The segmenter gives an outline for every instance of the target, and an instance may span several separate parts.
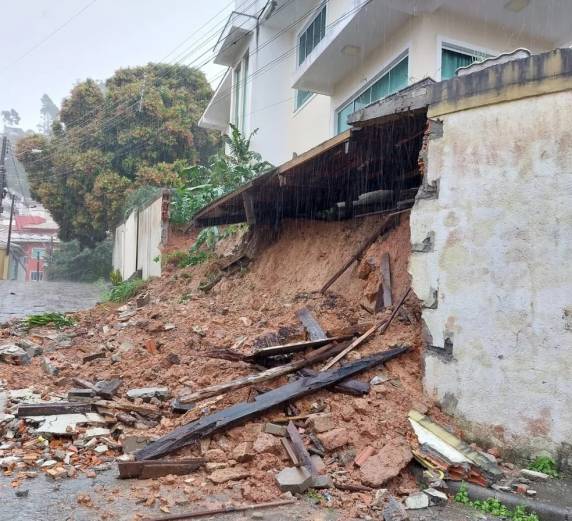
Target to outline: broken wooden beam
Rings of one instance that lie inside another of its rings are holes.
[[[288,439],[281,436],[280,440],[287,454],[294,466],[299,466],[300,462],[292,445]]]
[[[326,339],[327,336],[320,325],[315,318],[308,308],[304,307],[305,308],[300,309],[297,314],[298,318],[303,325],[307,332],[310,340],[319,340]]]
[[[373,368],[406,352],[407,348],[394,348],[345,365],[338,369],[327,372],[322,372],[313,377],[302,378],[260,395],[252,402],[242,402],[228,408],[221,410],[180,427],[146,446],[135,454],[136,460],[155,459],[188,445],[192,444],[204,437],[242,423],[280,405],[287,403]]]
[[[189,459],[173,460],[132,461],[118,461],[119,478],[124,479],[149,479],[156,478],[171,474],[176,475],[181,475],[188,474],[197,469],[207,461],[203,458],[187,458]]]
[[[341,352],[347,344],[327,344],[311,353],[306,357],[300,360],[266,370],[259,373],[253,374],[231,381],[220,384],[216,384],[190,393],[184,394],[178,399],[182,403],[194,403],[215,396],[221,395],[246,386],[271,380],[294,372],[308,365],[325,360],[337,353]]]
[[[98,381],[95,385],[96,389],[97,389],[96,394],[102,398],[106,400],[112,400],[118,389],[121,385],[123,383],[122,379],[117,378],[115,379]]]
[[[305,447],[301,436],[297,428],[292,421],[288,423],[287,432],[291,442],[292,448],[297,458],[304,467],[306,467],[312,476],[318,476],[319,472]]]
[[[360,345],[379,329],[381,334],[385,333],[392,321],[410,293],[412,288],[409,288],[405,293],[387,321],[376,324],[365,333],[354,341],[340,353],[327,363],[320,371],[325,371],[329,369],[356,347]]]
[[[65,414],[81,414],[93,411],[93,406],[91,403],[79,402],[44,402],[46,403],[23,404],[19,405],[17,411],[16,416],[20,417],[27,416],[43,416]]]
[[[320,291],[321,293],[325,293],[336,281],[355,261],[360,259],[368,248],[382,235],[394,227],[399,222],[399,218],[395,216],[388,216],[383,222],[381,226],[376,229],[375,233],[370,236],[362,243],[358,249],[346,263],[324,284]]]
[[[370,390],[370,386],[368,382],[364,382],[355,379],[345,380],[347,381],[340,382],[332,386],[330,390],[335,392],[339,392],[356,396],[361,396],[365,394],[368,394]],[[303,376],[315,376],[318,372],[308,368],[304,368],[298,372]]]
[[[99,407],[106,409],[120,410],[121,411],[136,413],[140,415],[156,419],[160,418],[162,416],[161,411],[152,405],[142,404],[138,404],[114,400],[113,401],[105,400],[98,400],[93,403],[97,409]]]
[[[273,356],[288,354],[305,350],[311,348],[317,348],[333,342],[339,342],[351,339],[353,335],[343,335],[336,337],[305,341],[298,342],[259,349],[254,353],[243,358],[246,361],[253,361]]]
[[[380,283],[376,301],[375,312],[379,311],[384,308],[388,307],[392,305],[391,271],[390,270],[390,256],[387,252],[382,255],[380,269]]]
[[[297,501],[293,499],[286,500],[280,500],[271,502],[238,506],[229,506],[211,509],[198,510],[179,514],[173,514],[156,518],[147,518],[143,521],[182,521],[188,519],[202,517],[210,517],[214,515],[221,514],[240,512],[259,509],[273,508],[292,504]]]

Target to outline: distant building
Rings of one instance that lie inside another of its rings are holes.
[[[39,281],[44,279],[45,271],[54,250],[60,242],[57,237],[58,226],[51,218],[46,210],[42,209],[39,211],[45,215],[16,215],[13,222],[12,241],[14,248],[11,256],[10,279],[29,281]]]

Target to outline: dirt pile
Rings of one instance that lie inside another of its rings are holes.
[[[365,308],[372,307],[379,285],[380,259],[385,252],[390,254],[393,302],[397,302],[409,285],[407,266],[409,243],[407,216],[402,218],[399,226],[377,242],[323,295],[316,291],[380,222],[373,219],[347,223],[285,222],[279,237],[250,265],[224,278],[208,294],[197,289],[212,268],[209,263],[185,269],[172,269],[160,279],[149,282],[141,295],[122,306],[104,304],[76,315],[78,325],[61,331],[37,329],[25,333],[12,326],[1,330],[0,343],[28,340],[39,348],[26,366],[0,364],[6,406],[0,413],[0,463],[16,486],[43,471],[55,478],[84,473],[91,475],[119,460],[132,460],[133,452],[182,425],[274,389],[297,377],[292,374],[210,398],[186,407],[175,401],[178,396],[255,373],[257,368],[243,359],[262,347],[305,340],[306,333],[296,314],[305,306],[329,335],[364,332],[369,326],[390,316],[392,307],[374,315]],[[412,407],[447,426],[448,420],[423,393],[421,382],[421,327],[419,305],[411,295],[384,335],[375,335],[343,360],[351,362],[396,345],[410,347],[407,353],[356,378],[371,385],[369,393],[361,397],[324,389],[177,451],[169,458],[204,458],[205,464],[188,476],[169,477],[170,483],[191,501],[206,493],[231,489],[234,498],[250,502],[276,500],[282,493],[275,478],[279,471],[293,465],[285,448],[284,426],[292,419],[322,474],[330,476],[337,487],[322,492],[323,500],[330,506],[344,509],[349,517],[368,512],[375,499],[375,488],[384,487],[400,498],[418,489],[407,467],[417,442],[407,416]],[[15,416],[21,403],[65,400],[84,394],[94,406],[93,417],[79,419],[72,427],[56,434],[35,417]],[[113,381],[121,384],[105,401],[97,390]],[[232,360],[215,357],[221,348],[236,355]],[[305,353],[295,353],[292,358],[297,361]],[[324,363],[311,367],[318,372]]]

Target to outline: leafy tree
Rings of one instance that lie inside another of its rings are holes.
[[[21,118],[16,110],[12,108],[12,109],[8,110],[4,110],[0,113],[5,124],[8,125],[16,125],[16,127],[19,123]]]
[[[42,123],[39,127],[42,133],[46,134],[50,134],[52,131],[52,125],[57,119],[59,115],[59,109],[52,100],[47,94],[43,94],[41,101],[42,106],[40,111],[43,119]]]
[[[229,152],[221,151],[211,157],[206,165],[197,165],[184,169],[180,174],[184,184],[174,190],[171,212],[171,219],[174,224],[181,225],[188,223],[194,214],[204,206],[220,196],[232,191],[242,184],[256,177],[273,166],[259,155],[250,149],[251,140],[256,131],[248,137],[244,137],[235,125],[231,125],[231,132],[229,136],[222,137]]]
[[[103,84],[90,79],[76,84],[62,104],[58,120],[54,121],[50,136],[35,134],[27,136],[18,142],[17,153],[29,174],[33,196],[49,209],[60,228],[60,238],[66,242],[76,238],[82,247],[92,247],[112,230],[122,216],[122,209],[130,191],[142,185],[181,186],[183,182],[176,177],[187,167],[207,160],[220,146],[220,140],[209,132],[198,127],[198,121],[213,93],[201,71],[180,65],[149,64],[145,66],[120,69]]]
[[[47,278],[50,280],[69,280],[85,282],[93,282],[102,279],[106,279],[109,275],[112,269],[112,251],[113,247],[111,239],[107,239],[99,243],[93,248],[82,248],[77,240],[62,243],[59,248],[55,250],[53,255],[47,268]]]

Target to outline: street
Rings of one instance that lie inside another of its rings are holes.
[[[103,289],[100,285],[70,282],[32,282],[10,281],[0,281],[0,324],[15,318],[21,318],[31,314],[46,312],[67,312],[90,308],[102,299]]]

